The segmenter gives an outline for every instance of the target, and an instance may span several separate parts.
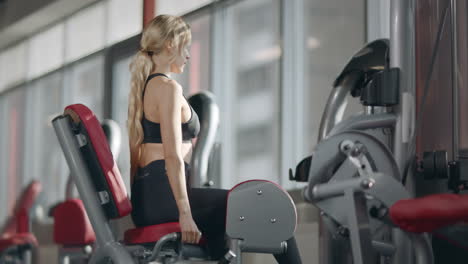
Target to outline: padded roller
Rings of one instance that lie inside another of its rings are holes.
[[[395,203],[390,209],[390,216],[393,222],[406,231],[419,233],[426,232],[431,232],[439,228],[457,223],[457,222],[468,221],[468,195],[446,194],[436,194],[419,198],[402,200]]]

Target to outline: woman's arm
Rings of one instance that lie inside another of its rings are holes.
[[[181,150],[182,144],[181,119],[182,107],[182,100],[181,102],[182,91],[181,87],[172,81],[160,88],[158,99],[159,112],[160,116],[161,132],[167,173],[169,180],[180,214],[186,213],[190,213],[190,207],[186,188],[186,184],[183,155]]]
[[[182,133],[181,128],[182,102],[182,88],[174,81],[169,81],[167,85],[161,86],[157,97],[159,109],[161,129],[161,133],[163,145],[167,176],[179,211],[179,219],[182,231],[182,240],[191,243],[198,243],[200,237],[200,233],[193,220],[192,216],[187,192],[186,183],[184,163],[182,152]]]

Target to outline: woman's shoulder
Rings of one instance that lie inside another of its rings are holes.
[[[152,90],[158,93],[178,93],[183,91],[182,87],[176,80],[163,78],[157,81],[152,82],[152,80],[148,83],[147,88],[151,88],[147,90]]]
[[[162,98],[162,101],[165,101],[171,97],[177,97],[180,95],[182,95],[183,91],[182,87],[177,81],[170,79],[164,79],[162,80],[157,81],[159,82],[148,83],[148,86],[150,86],[146,88],[150,91],[149,96],[152,97],[157,100]]]
[[[171,79],[165,79],[167,80],[163,80],[163,82],[161,86],[161,88],[164,93],[175,94],[182,94],[183,90],[181,85],[175,80]]]
[[[164,79],[163,81],[162,79],[163,85],[166,89],[169,88],[173,88],[180,89],[181,91],[182,87],[176,80],[172,79]]]

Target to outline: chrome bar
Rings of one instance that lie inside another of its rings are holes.
[[[408,146],[412,144],[411,139],[415,139],[410,134],[415,131],[414,114],[412,109],[415,109],[415,45],[415,27],[414,23],[415,17],[414,0],[391,0],[390,31],[390,67],[400,69],[400,80],[399,84],[400,96],[399,100],[400,104],[394,107],[394,112],[397,117],[394,131],[393,150],[394,157],[400,171],[400,175],[404,176],[406,163],[408,159]],[[397,248],[391,263],[411,263],[413,260],[413,253],[410,241],[400,230],[394,228],[393,235],[393,242]]]
[[[343,131],[350,130],[363,130],[377,128],[392,127],[395,125],[397,118],[394,114],[374,114],[372,115],[357,115],[347,119],[334,126],[327,136],[328,137],[339,133]]]
[[[358,74],[351,74],[339,85],[334,87],[328,98],[326,105],[320,124],[319,129],[319,133],[318,142],[327,137],[328,133],[333,129],[333,127],[341,121],[347,104],[346,97],[357,80]]]

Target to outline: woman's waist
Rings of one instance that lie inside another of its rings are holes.
[[[137,180],[150,177],[153,179],[161,178],[162,180],[167,181],[167,175],[166,164],[165,160],[161,159],[157,159],[159,160],[154,160],[150,162],[144,166],[140,166],[137,170],[135,180]],[[188,177],[188,176],[190,172],[190,167],[189,163],[184,161],[185,176]]]
[[[140,167],[144,167],[153,161],[160,160],[165,160],[164,149],[163,144],[157,143],[145,143],[147,144],[142,144],[142,150],[140,158],[140,164],[139,162]],[[185,163],[189,164],[191,159],[192,153],[192,147],[191,143],[189,144],[182,144],[181,149],[181,151],[182,157]]]

